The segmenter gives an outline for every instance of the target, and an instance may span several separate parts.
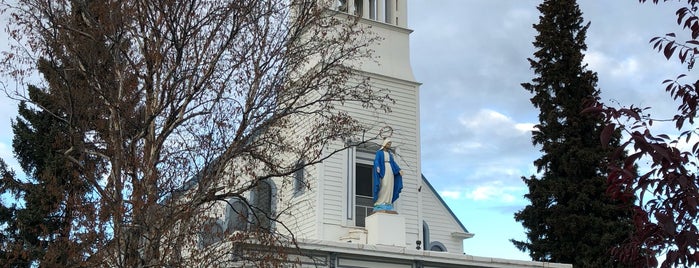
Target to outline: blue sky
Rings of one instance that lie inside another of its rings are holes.
[[[517,251],[508,239],[525,239],[523,228],[513,218],[513,213],[528,204],[522,197],[528,191],[519,177],[535,174],[532,162],[541,154],[530,142],[532,126],[536,123],[537,112],[529,101],[530,95],[519,84],[531,80],[533,74],[526,59],[534,52],[532,42],[536,33],[531,26],[538,21],[537,0],[408,0],[409,27],[414,30],[411,36],[411,60],[416,79],[423,84],[420,88],[422,171],[474,237],[465,241],[465,252],[470,255],[529,260],[528,254]],[[654,5],[639,4],[637,0],[578,0],[586,21],[593,22],[588,32],[586,59],[590,69],[597,72],[603,101],[652,107],[654,112],[661,114],[674,110],[659,82],[685,71],[678,63],[667,61],[647,44],[650,38],[676,30],[674,13],[677,4]],[[18,171],[18,166],[12,157],[10,120],[16,116],[16,103],[2,94],[0,98],[0,156]],[[7,43],[1,42],[0,50],[6,50]],[[4,31],[0,39],[7,40]]]
[[[531,143],[531,128],[537,121],[538,112],[529,101],[531,95],[521,87],[520,83],[531,81],[534,75],[526,59],[534,53],[532,42],[536,33],[531,25],[538,22],[539,13],[536,7],[542,1],[526,0],[408,0],[409,27],[414,30],[411,36],[411,61],[417,81],[424,84],[420,88],[422,171],[474,237],[465,241],[465,253],[470,255],[529,260],[528,254],[519,252],[508,239],[525,239],[524,229],[513,218],[513,213],[527,205],[523,197],[528,190],[519,177],[533,175],[536,171],[532,163],[541,153]],[[659,5],[641,4],[636,0],[601,1],[597,0],[578,0],[585,20],[591,22],[587,39],[588,48],[585,59],[590,69],[598,73],[602,100],[609,104],[653,106],[652,112],[661,116],[674,109],[660,82],[685,71],[676,61],[668,62],[647,43],[650,38],[677,30],[674,14],[677,3]]]

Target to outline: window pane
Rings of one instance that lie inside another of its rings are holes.
[[[265,229],[269,229],[271,225],[271,220],[268,218],[271,217],[271,202],[272,190],[270,184],[264,181],[260,181],[256,187],[254,191],[254,211],[258,225],[258,227]]]
[[[347,12],[348,10],[347,0],[339,0],[338,3],[338,10],[342,12]]]
[[[207,219],[205,223],[204,223],[200,232],[201,245],[204,247],[207,247],[213,244],[222,240],[223,232],[221,226],[217,223],[215,219]]]
[[[304,165],[305,167],[305,161],[299,161],[296,165],[295,169],[299,169],[294,173],[294,194],[298,194],[304,191],[306,187],[305,176]]]
[[[356,224],[354,225],[364,227],[365,225],[365,219],[367,215],[367,211],[366,208],[367,207],[357,206],[356,211]]]
[[[233,200],[228,208],[228,220],[227,229],[229,232],[240,231],[246,230],[248,218],[248,210],[246,205],[242,201],[238,200]]]
[[[356,195],[366,196],[373,197],[372,188],[372,166],[364,164],[356,164]]]
[[[365,220],[366,216],[370,215],[373,210],[373,201],[371,197],[357,196],[356,195],[355,217],[356,221],[354,225],[364,227],[365,225]]]
[[[360,17],[364,16],[363,15],[363,0],[355,0],[354,3],[355,7],[355,11],[354,14]]]

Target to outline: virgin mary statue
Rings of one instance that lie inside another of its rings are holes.
[[[381,147],[376,153],[373,165],[373,191],[374,211],[394,211],[393,204],[398,198],[403,186],[402,178],[403,172],[396,163],[390,149],[392,143],[390,139],[386,138]]]

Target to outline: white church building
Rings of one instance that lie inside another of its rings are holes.
[[[334,8],[341,12],[361,17],[360,23],[369,25],[371,30],[384,39],[372,48],[379,61],[362,63],[359,71],[370,78],[373,87],[389,90],[395,102],[389,114],[350,106],[343,107],[356,118],[375,128],[369,131],[377,132],[389,131],[396,154],[396,160],[404,172],[402,193],[394,205],[397,214],[383,213],[372,213],[372,165],[375,153],[381,145],[374,143],[357,143],[362,145],[352,146],[352,140],[329,150],[350,146],[350,148],[330,156],[321,163],[304,169],[302,173],[295,175],[308,182],[308,187],[296,185],[283,186],[271,180],[256,191],[269,192],[270,200],[265,203],[273,210],[281,200],[277,200],[278,191],[286,191],[284,201],[293,212],[280,214],[279,221],[292,231],[304,253],[299,262],[305,267],[400,267],[411,268],[434,267],[571,267],[571,265],[473,256],[463,250],[464,241],[474,236],[458,219],[421,172],[421,163],[419,93],[420,83],[416,81],[411,68],[409,53],[409,37],[412,31],[407,28],[407,0],[343,0],[336,3]],[[229,214],[220,224],[223,230],[236,227]]]

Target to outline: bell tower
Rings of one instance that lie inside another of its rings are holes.
[[[364,71],[396,78],[407,81],[415,81],[409,59],[409,34],[413,31],[407,28],[407,0],[333,0],[333,8],[341,12],[345,12],[362,18],[361,23],[368,24],[371,28],[382,40],[372,48],[378,60],[375,62],[366,62],[361,65],[360,69]]]
[[[421,176],[419,134],[419,83],[415,80],[410,63],[409,50],[409,35],[413,31],[407,28],[407,0],[332,0],[330,8],[359,18],[359,23],[365,26],[371,34],[379,37],[379,41],[371,45],[374,59],[356,63],[353,67],[363,76],[367,77],[372,89],[384,92],[392,99],[391,112],[370,110],[348,104],[341,108],[368,127],[364,137],[357,137],[360,145],[352,146],[352,141],[341,146],[350,148],[332,156],[322,163],[318,177],[318,202],[315,207],[318,211],[318,219],[315,239],[363,244],[372,244],[416,248],[416,242],[422,235],[422,197],[418,191],[421,185]],[[394,204],[397,220],[395,224],[369,218],[373,212],[372,179],[372,162],[380,141],[373,140],[366,142],[373,137],[390,137],[395,149],[395,160],[404,173],[403,178],[403,188],[398,199]],[[387,238],[381,228],[389,228],[394,234]],[[401,229],[391,225],[400,225]]]
[[[340,0],[335,2],[335,8],[340,11],[355,15],[367,19],[394,25],[405,28],[407,27],[407,0]]]

